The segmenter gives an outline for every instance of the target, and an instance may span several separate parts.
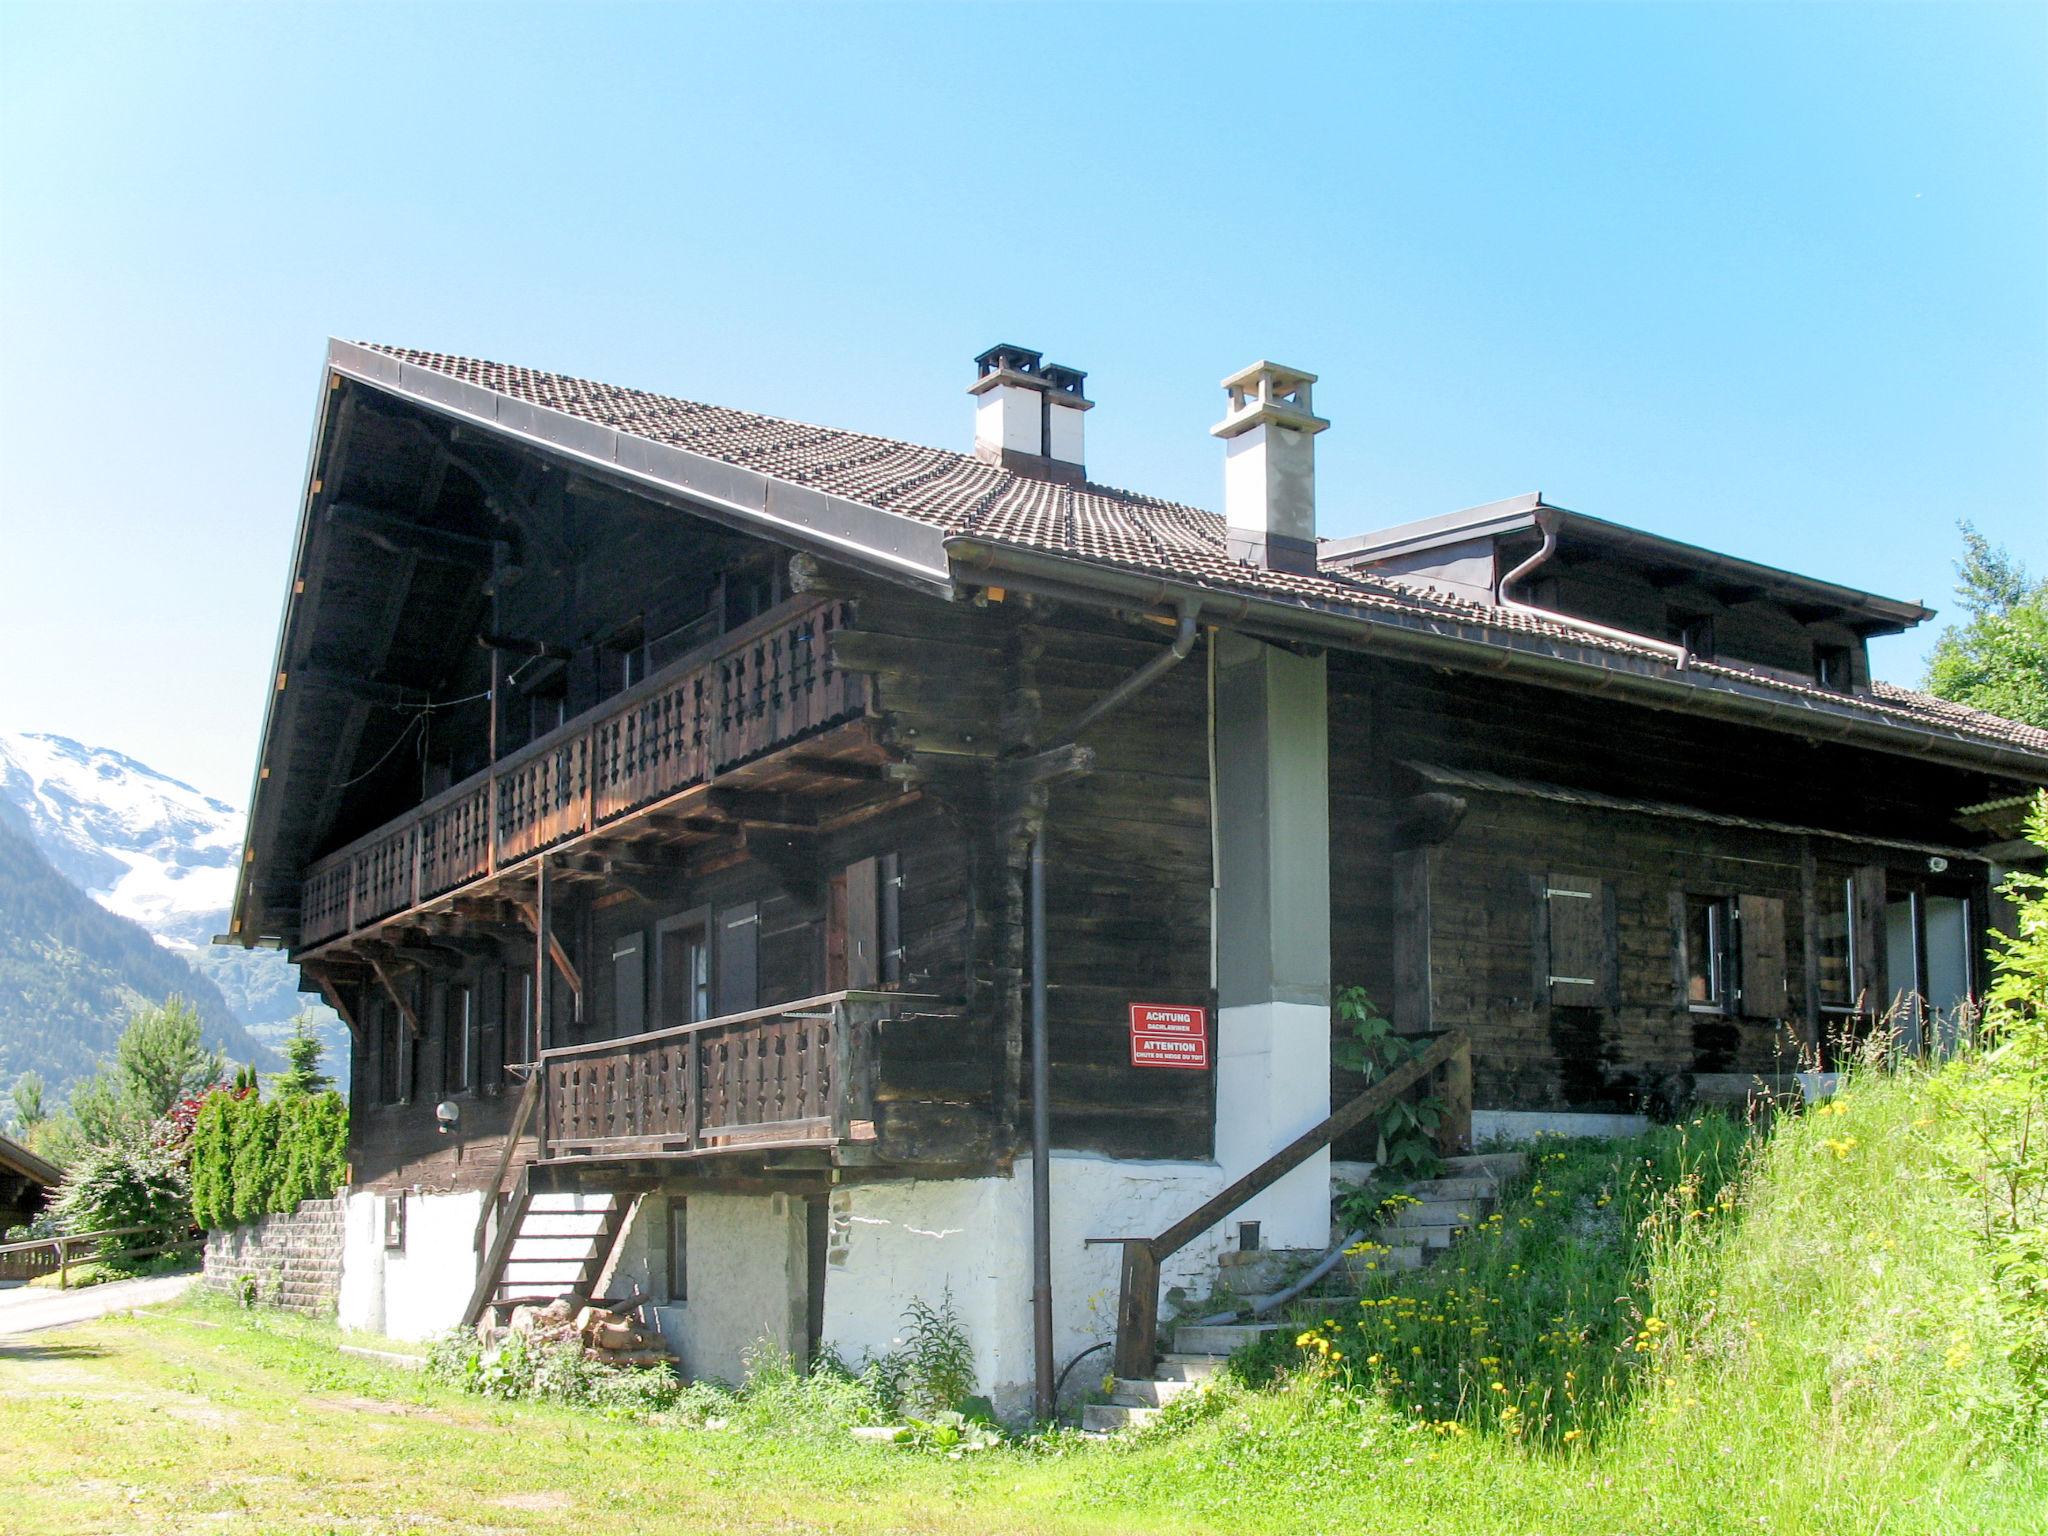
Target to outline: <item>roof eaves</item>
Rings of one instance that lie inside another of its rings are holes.
[[[525,443],[635,485],[705,506],[767,535],[933,589],[950,590],[941,529],[932,524],[796,484],[765,473],[643,437],[512,396],[352,343],[331,339],[326,363],[333,372],[439,413]]]
[[[1404,609],[1346,606],[1337,595],[1327,604],[1211,587],[1201,582],[979,538],[955,536],[945,542],[961,583],[985,586],[997,571],[1122,601],[1113,605],[1169,608],[1193,599],[1216,621],[1256,632],[1368,650],[1397,647],[1470,670],[1540,674],[1555,682],[1631,696],[1657,707],[1734,714],[1750,721],[1841,739],[1861,739],[1907,755],[1952,757],[2033,780],[2048,774],[2048,752],[1923,721],[1904,719],[1842,699],[1792,690],[1719,668],[1678,669],[1647,653],[1577,644],[1568,640]]]

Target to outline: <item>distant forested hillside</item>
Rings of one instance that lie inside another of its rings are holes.
[[[112,1050],[131,1008],[178,992],[199,1010],[206,1043],[224,1049],[231,1058],[274,1071],[280,1064],[274,1053],[257,1042],[236,1019],[218,988],[133,922],[106,910],[62,876],[7,816],[0,816],[0,1090],[31,1068],[43,1076],[53,1103]]]

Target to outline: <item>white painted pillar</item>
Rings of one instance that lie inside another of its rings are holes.
[[[1327,1116],[1330,1110],[1330,951],[1328,729],[1325,661],[1226,633],[1215,646],[1215,794],[1218,823],[1218,1030],[1216,1154],[1226,1179],[1238,1177]],[[1225,1229],[1234,1243],[1238,1220],[1260,1221],[1262,1247],[1322,1247],[1329,1241],[1329,1157],[1323,1151],[1242,1208]]]

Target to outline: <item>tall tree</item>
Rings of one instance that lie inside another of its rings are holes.
[[[185,1098],[221,1080],[226,1066],[224,1054],[201,1045],[201,1022],[198,1012],[184,997],[173,995],[157,1006],[137,1010],[117,1044],[115,1067],[122,1095],[136,1116],[153,1122]]]
[[[312,1031],[315,1016],[303,1010],[293,1020],[293,1033],[285,1047],[289,1067],[274,1079],[274,1087],[280,1097],[309,1095],[323,1092],[333,1086],[334,1078],[317,1070],[324,1051],[324,1044]]]
[[[23,1073],[16,1081],[11,1091],[12,1116],[15,1125],[24,1134],[31,1132],[48,1117],[44,1104],[44,1082],[41,1075],[31,1070]]]
[[[2048,730],[2048,579],[2037,579],[2003,547],[1992,545],[1966,520],[1959,524],[1966,552],[1958,565],[1957,598],[1967,619],[1944,629],[1930,658],[1925,687],[1934,695]]]

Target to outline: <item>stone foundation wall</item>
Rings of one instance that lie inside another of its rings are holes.
[[[304,1201],[295,1212],[268,1215],[236,1228],[208,1233],[202,1281],[210,1289],[236,1295],[244,1294],[245,1282],[254,1282],[256,1301],[307,1315],[330,1317],[335,1315],[341,1282],[345,1231],[343,1198]]]

